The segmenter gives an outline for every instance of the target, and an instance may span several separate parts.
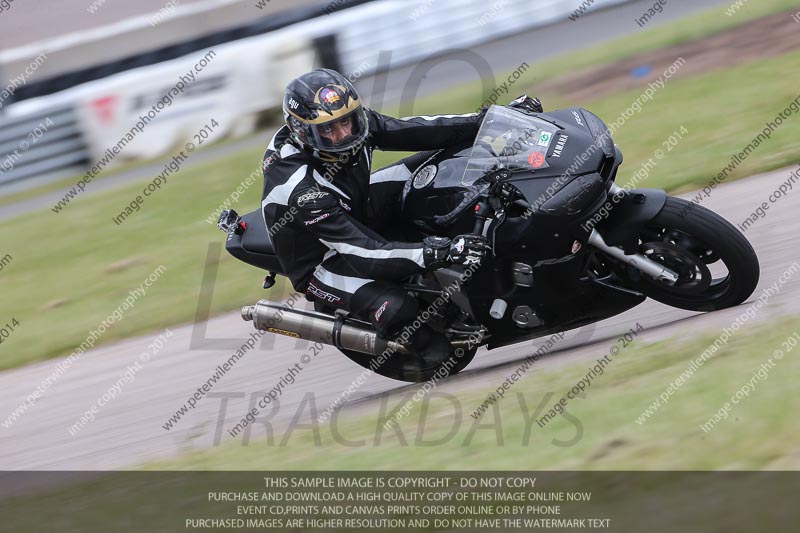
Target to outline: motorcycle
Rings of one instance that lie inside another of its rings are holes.
[[[406,291],[418,299],[422,316],[417,320],[446,335],[454,350],[446,360],[430,361],[410,352],[402,342],[380,339],[370,324],[317,302],[314,310],[290,309],[278,302],[263,300],[242,309],[242,316],[260,330],[332,345],[356,363],[391,379],[418,382],[459,372],[471,362],[479,346],[493,349],[577,328],[623,313],[650,298],[674,307],[696,311],[712,311],[740,304],[754,292],[759,278],[759,261],[749,242],[732,224],[708,209],[653,188],[625,190],[614,182],[623,157],[603,120],[584,108],[571,108],[538,114],[496,105],[489,107],[473,145],[438,151],[411,174],[403,190],[402,211],[407,224],[396,229],[410,242],[420,242],[425,235],[454,236],[470,232],[486,236],[492,248],[480,267],[445,268],[419,275],[403,284]],[[236,258],[269,272],[263,287],[274,286],[276,274],[283,274],[259,209],[240,217],[231,209],[220,215],[220,228],[228,234],[226,248]]]

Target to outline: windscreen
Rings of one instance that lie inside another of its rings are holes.
[[[548,167],[546,156],[550,144],[558,128],[550,123],[527,114],[510,108],[494,105],[489,108],[477,136],[461,181],[465,185],[471,185],[486,174],[499,169],[520,170],[534,170]]]

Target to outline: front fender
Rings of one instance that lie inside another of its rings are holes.
[[[618,201],[614,197],[610,197],[613,207],[606,219],[597,224],[597,228],[608,245],[622,247],[626,253],[634,253],[638,251],[638,237],[643,227],[659,213],[665,204],[667,196],[666,191],[659,189],[649,188],[645,189],[632,189],[621,194]]]

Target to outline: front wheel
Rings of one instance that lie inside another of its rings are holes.
[[[746,300],[754,291],[758,283],[760,269],[756,254],[749,242],[734,226],[711,210],[679,198],[668,197],[663,208],[645,227],[640,236],[640,253],[680,274],[678,281],[672,286],[643,276],[635,287],[651,298],[674,307],[696,311],[712,311],[737,305]]]

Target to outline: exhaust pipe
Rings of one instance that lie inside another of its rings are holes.
[[[318,312],[292,309],[285,304],[260,299],[255,305],[242,307],[242,318],[246,321],[253,321],[255,329],[330,345],[343,349],[371,355],[380,355],[384,353],[392,353],[409,354],[408,350],[401,344],[379,338],[374,330],[366,324],[360,324],[352,320],[340,320]]]

